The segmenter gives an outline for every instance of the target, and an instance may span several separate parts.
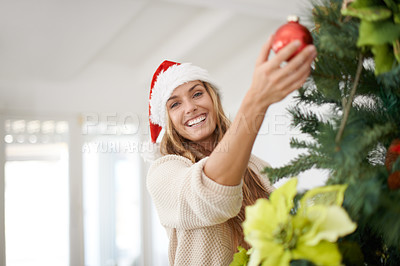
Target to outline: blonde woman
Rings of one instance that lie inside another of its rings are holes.
[[[310,66],[316,55],[315,46],[309,45],[284,66],[281,65],[297,50],[300,44],[297,40],[291,43],[270,59],[271,37],[263,47],[256,63],[252,83],[245,96],[234,120],[230,123],[223,111],[218,91],[205,70],[193,65],[164,61],[154,74],[150,92],[150,125],[152,142],[155,143],[162,128],[166,129],[160,147],[162,156],[153,162],[147,175],[147,186],[158,213],[161,224],[165,227],[169,238],[169,265],[229,265],[238,245],[248,248],[248,244],[244,240],[241,225],[244,219],[244,208],[254,203],[257,198],[267,198],[273,189],[265,176],[260,175],[260,171],[268,164],[251,154],[252,147],[269,106],[285,98],[288,94],[302,86],[310,72]]]

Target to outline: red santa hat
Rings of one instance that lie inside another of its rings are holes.
[[[154,73],[151,84],[149,103],[149,116],[150,126],[151,142],[155,143],[161,131],[165,126],[167,121],[166,104],[174,89],[183,84],[192,81],[198,80],[210,83],[212,83],[207,71],[201,68],[188,63],[180,63],[164,60]]]

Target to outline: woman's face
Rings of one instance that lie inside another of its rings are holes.
[[[213,141],[213,133],[216,127],[216,116],[212,100],[202,82],[198,81],[192,81],[181,85],[174,90],[166,105],[169,116],[176,131],[183,137],[199,144],[205,143]]]

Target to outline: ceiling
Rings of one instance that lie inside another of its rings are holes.
[[[250,83],[255,59],[263,43],[276,28],[285,22],[287,15],[292,14],[304,15],[306,3],[296,0],[164,0],[144,1],[124,0],[102,1],[32,0],[0,1],[0,112],[6,113],[53,114],[77,114],[87,112],[118,112],[146,114],[149,85],[153,72],[164,59],[193,63],[207,69],[220,86],[224,104],[229,111],[234,112]]]

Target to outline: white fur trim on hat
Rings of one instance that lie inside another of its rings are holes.
[[[192,81],[198,80],[206,82],[211,83],[211,80],[207,71],[199,67],[195,66],[190,63],[182,63],[182,64],[170,66],[167,70],[159,74],[153,88],[151,97],[150,102],[150,119],[152,123],[159,125],[164,128],[166,124],[166,104],[174,89],[183,84]]]

